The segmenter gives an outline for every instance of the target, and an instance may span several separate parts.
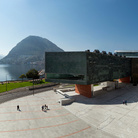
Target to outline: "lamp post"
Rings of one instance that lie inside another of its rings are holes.
[[[32,78],[33,80],[33,96],[34,94],[34,78]]]
[[[6,93],[7,91],[7,74],[6,76]]]

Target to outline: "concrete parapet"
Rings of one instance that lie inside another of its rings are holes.
[[[107,82],[103,82],[101,83],[102,89],[108,91],[118,88],[118,82],[116,81],[117,82],[105,81]]]
[[[127,85],[129,84],[127,83],[118,83],[118,88],[121,88],[126,86]]]
[[[60,90],[57,90],[55,91],[62,95],[66,97],[64,98],[69,98],[71,97]]]
[[[57,102],[59,102],[62,107],[62,105],[66,105],[70,104],[75,101],[75,99],[66,94],[60,90],[57,90],[55,91],[64,96],[64,98],[59,99],[59,101]]]
[[[63,106],[61,105],[66,105],[70,104],[76,100],[72,98],[61,98],[59,101],[60,105]]]

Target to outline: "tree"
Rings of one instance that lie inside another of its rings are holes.
[[[36,79],[39,79],[39,74],[37,70],[33,69],[29,70],[26,74],[26,77],[29,78],[34,79],[32,80]]]
[[[26,74],[27,79],[28,78],[32,78],[33,80],[33,96],[34,94],[34,79],[39,79],[39,74],[37,70],[33,69],[29,70]]]
[[[22,82],[25,77],[26,79],[26,75],[22,74],[19,78],[23,79],[22,80]]]

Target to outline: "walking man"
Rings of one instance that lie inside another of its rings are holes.
[[[42,104],[42,112],[44,110],[44,106]]]
[[[19,105],[17,105],[17,109],[19,112],[20,108],[19,110]]]
[[[125,105],[127,105],[127,100],[125,100]]]

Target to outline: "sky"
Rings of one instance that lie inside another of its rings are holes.
[[[66,51],[83,51],[88,50],[93,51],[97,49],[101,51],[112,52],[112,53],[116,50],[138,50],[138,0],[0,0],[0,54],[7,55],[13,47],[23,39],[31,35],[39,36],[45,38],[46,38],[54,43],[59,47]]]

